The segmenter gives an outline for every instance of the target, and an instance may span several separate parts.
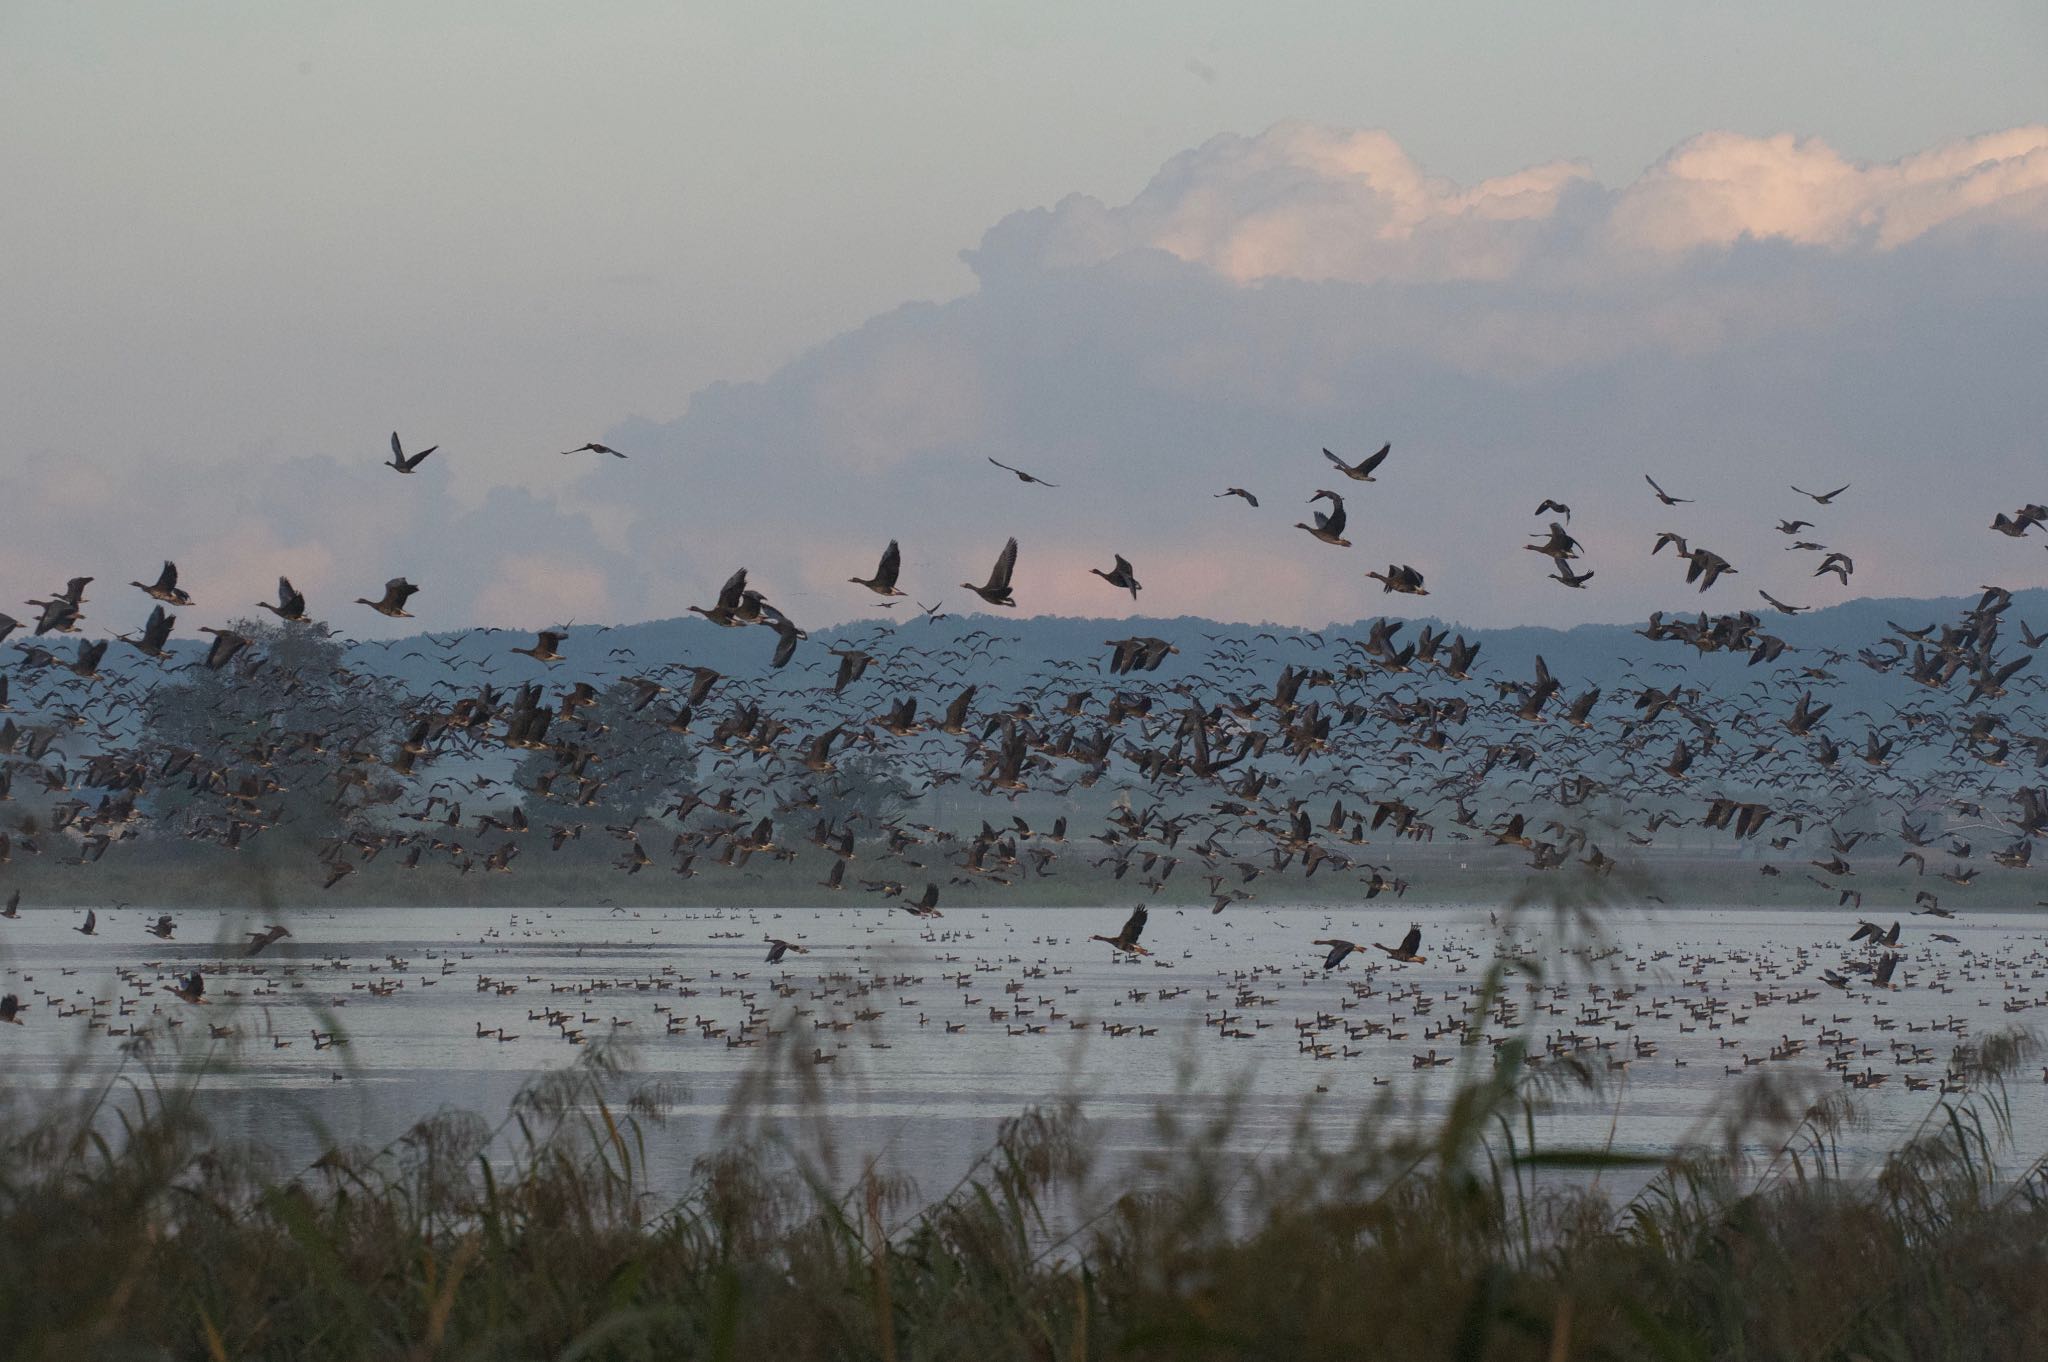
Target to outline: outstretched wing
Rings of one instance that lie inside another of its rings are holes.
[[[1388,457],[1392,445],[1388,441],[1378,451],[1363,461],[1359,466],[1359,471],[1365,473],[1371,473]]]
[[[1333,969],[1337,967],[1353,947],[1347,942],[1340,942],[1335,944],[1329,952],[1324,963],[1324,969]]]
[[[746,586],[747,571],[743,566],[733,574],[721,588],[716,608],[721,611],[729,612],[737,608]]]
[[[885,589],[893,589],[900,573],[901,557],[898,541],[891,539],[881,558],[876,575],[878,583]]]
[[[1421,931],[1419,926],[1412,926],[1401,942],[1401,952],[1406,955],[1412,955],[1418,952],[1421,942]]]
[[[1009,588],[1018,553],[1018,544],[1016,538],[1010,537],[996,562],[987,587],[995,591],[1004,591]]]
[[[1149,916],[1147,908],[1143,905],[1138,905],[1128,919],[1120,934],[1123,940],[1135,944],[1142,934]]]

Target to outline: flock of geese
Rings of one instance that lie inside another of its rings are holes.
[[[1539,657],[1518,676],[1483,668],[1480,643],[1439,625],[1381,618],[1358,630],[1107,639],[1095,656],[1016,658],[1003,635],[979,625],[942,637],[875,623],[816,641],[738,567],[697,616],[718,628],[772,633],[763,666],[729,673],[689,657],[642,658],[598,628],[549,628],[517,647],[485,628],[371,644],[352,643],[282,576],[263,626],[241,619],[180,641],[173,612],[197,605],[171,562],[138,588],[154,605],[137,634],[87,634],[88,575],[30,601],[32,621],[0,615],[0,642],[22,631],[0,689],[0,886],[20,864],[84,866],[127,855],[225,867],[300,856],[328,890],[367,868],[508,875],[528,852],[562,856],[587,874],[717,873],[876,895],[935,934],[949,884],[1030,888],[1064,875],[1161,898],[1199,876],[1210,913],[1245,912],[1261,890],[1372,902],[1447,864],[1438,836],[1526,873],[1605,881],[1628,857],[1686,847],[1766,877],[1802,876],[1845,909],[1894,900],[1902,911],[1949,919],[1989,862],[2009,892],[2048,826],[2048,728],[2029,651],[2041,642],[2003,587],[1982,587],[1955,619],[1900,624],[1853,647],[1800,645],[1751,609],[1650,616],[1617,686],[1572,688]],[[1917,976],[1895,927],[1816,970],[1814,988],[1889,993]],[[1594,577],[1564,501],[1546,496],[1534,512],[1547,528],[1528,545],[1563,587],[1585,590]],[[1693,530],[1658,532],[1645,558],[1673,549],[1696,596],[1744,575]],[[1366,948],[1390,971],[1425,964],[1420,923],[1394,945],[1311,938],[1329,972]],[[1019,609],[1019,539],[1008,537],[973,596],[989,607]],[[1351,548],[1344,495],[1315,488],[1301,530],[1333,549]],[[1803,518],[1775,527],[1843,587],[1856,565]],[[890,540],[870,575],[845,579],[889,607],[905,596],[901,544]],[[1398,471],[1388,444],[1353,463],[1325,448],[1326,464],[1351,483],[1389,485]],[[399,575],[351,603],[399,620],[421,587]],[[1114,934],[1090,937],[1132,962],[1151,954],[1143,905]],[[1359,575],[1389,593],[1428,595],[1422,572],[1398,561]],[[1130,559],[1088,571],[1135,602],[1144,588]],[[1851,674],[1885,698],[1839,714],[1832,700]],[[2031,503],[1990,526],[2014,539],[2048,519]],[[386,468],[413,475],[439,446],[408,453],[395,432]],[[202,967],[167,984],[186,1005],[210,1002]],[[0,1020],[23,1025],[41,994],[8,993]],[[1213,495],[1244,516],[1261,508],[1256,491],[1235,486]],[[989,458],[1038,498],[1062,485]],[[1697,505],[1645,477],[1660,510]],[[381,665],[374,652],[403,646],[422,668]],[[1847,485],[1820,494],[1791,488],[1826,516]],[[564,455],[629,456],[594,441]],[[584,852],[585,835],[613,843],[603,861]],[[1758,591],[1777,616],[1809,610]],[[770,966],[803,946],[771,941]],[[169,940],[174,920],[157,914],[150,934]],[[272,927],[252,954],[289,935]]]
[[[1549,941],[1544,923],[1444,923],[1428,955],[1419,924],[1393,945],[1309,932],[1337,926],[1336,912],[1251,908],[1223,921],[1175,923],[1171,944],[1144,941],[1151,910],[1136,908],[1116,934],[1064,935],[1058,911],[985,910],[951,923],[919,922],[855,910],[516,910],[470,939],[411,949],[347,947],[311,921],[304,943],[274,923],[227,951],[237,913],[144,914],[154,958],[112,961],[110,976],[88,970],[93,957],[53,950],[5,970],[17,991],[0,996],[0,1023],[22,1025],[32,1008],[116,1042],[124,1055],[182,1044],[186,1028],[261,1058],[266,1071],[343,1082],[352,1075],[325,1052],[396,1037],[437,1041],[449,1066],[465,1040],[511,1051],[514,1066],[540,1062],[534,1047],[628,1039],[656,1066],[745,1063],[731,1053],[782,1045],[796,1062],[828,1066],[854,1053],[916,1047],[944,1085],[957,1065],[928,1047],[1086,1034],[1101,1043],[1169,1038],[1169,1048],[1120,1069],[1127,1081],[1165,1085],[1188,1038],[1246,1043],[1271,1092],[1337,1089],[1324,1063],[1358,1061],[1372,1086],[1519,1042],[1529,1067],[1562,1066],[1696,1094],[1759,1072],[1872,1089],[1963,1091],[1971,1038],[2048,1005],[2048,952],[2037,934],[1997,930],[1903,942],[1901,924],[1860,921],[1845,942],[1800,943],[1766,927],[1725,935],[1730,924],[1665,923],[1659,945]],[[1500,962],[1527,964],[1497,985],[1484,976]],[[1911,955],[1919,978],[1909,992],[1898,971]],[[137,924],[125,913],[106,922],[125,938]]]

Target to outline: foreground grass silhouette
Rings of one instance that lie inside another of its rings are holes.
[[[1094,1165],[1086,1120],[1071,1105],[1021,1114],[954,1190],[927,1200],[869,1173],[834,1179],[826,1094],[795,1052],[772,1056],[678,1202],[656,1205],[645,1187],[646,1139],[659,1128],[660,1091],[608,1103],[624,1075],[607,1055],[535,1082],[495,1131],[474,1115],[436,1116],[384,1152],[335,1151],[291,1173],[208,1137],[198,1085],[134,1077],[74,1106],[22,1100],[0,1136],[0,1335],[8,1358],[670,1358],[1083,1359],[2023,1358],[2048,1356],[2048,1191],[2039,1165],[2002,1175],[1994,1160],[2008,1133],[2003,1084],[2031,1044],[2014,1034],[1957,1053],[1961,1083],[1875,1171],[1849,1176],[1836,1166],[1834,1136],[1852,1113],[1839,1096],[1811,1104],[1760,1081],[1693,1147],[1664,1154],[1538,1146],[1541,1107],[1592,1075],[1524,1064],[1520,1043],[1475,1054],[1449,1105],[1425,1123],[1384,1088],[1341,1149],[1318,1148],[1303,1122],[1290,1149],[1252,1159],[1232,1149],[1232,1109],[1192,1126],[1161,1109],[1154,1156],[1105,1178]],[[809,1136],[778,1140],[749,1116],[775,1083],[794,1084]],[[1620,1199],[1602,1188],[1617,1177],[1640,1189]]]

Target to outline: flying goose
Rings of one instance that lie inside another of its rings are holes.
[[[1050,483],[1034,475],[989,457],[988,461],[993,465],[1016,476],[1022,482],[1028,484],[1035,484],[1050,488],[1055,488],[1059,485]]]
[[[382,598],[374,601],[364,598],[356,598],[355,602],[367,605],[382,615],[394,618],[412,618],[404,608],[410,597],[418,591],[418,587],[410,583],[403,577],[387,580]]]
[[[1810,498],[1820,505],[1827,505],[1844,492],[1849,489],[1850,484],[1845,484],[1840,487],[1824,494],[1817,494],[1792,486],[1791,490]]]
[[[1524,545],[1525,550],[1535,552],[1551,558],[1556,563],[1561,566],[1568,560],[1577,558],[1582,546],[1561,523],[1553,521],[1549,526],[1548,538],[1542,543]]]
[[[1670,495],[1652,478],[1646,474],[1644,479],[1652,488],[1659,502],[1667,507],[1679,504],[1692,504],[1692,499],[1677,498]]]
[[[1319,541],[1339,547],[1350,547],[1350,541],[1342,536],[1347,518],[1343,500],[1339,494],[1326,490],[1318,490],[1310,500],[1310,505],[1319,500],[1328,500],[1333,508],[1326,514],[1320,510],[1313,511],[1313,524],[1297,522],[1295,527],[1306,531]]]
[[[1219,499],[1231,497],[1237,497],[1242,499],[1255,509],[1259,506],[1259,501],[1254,494],[1240,487],[1229,487],[1224,493],[1214,494],[1214,499]]]
[[[1372,944],[1394,960],[1405,963],[1421,964],[1426,962],[1426,958],[1418,954],[1421,942],[1421,932],[1419,924],[1411,926],[1398,948],[1392,948],[1376,942]]]
[[[1323,968],[1327,970],[1335,970],[1349,954],[1362,948],[1356,944],[1346,939],[1318,939],[1311,944],[1331,947],[1324,961]]]
[[[136,639],[124,634],[117,637],[152,658],[162,659],[167,656],[164,646],[168,640],[175,625],[176,617],[168,615],[161,604],[155,606],[143,629],[141,639]]]
[[[1391,445],[1388,441],[1378,451],[1350,466],[1326,447],[1322,451],[1326,459],[1349,478],[1364,482],[1374,481],[1373,473],[1389,456]]]
[[[741,611],[747,588],[747,569],[743,567],[734,572],[723,585],[714,606],[710,608],[689,606],[690,611],[704,616],[715,624],[727,627],[737,627],[750,621],[741,617]]]
[[[847,579],[850,583],[864,586],[875,594],[887,597],[901,597],[906,594],[896,587],[901,565],[901,556],[898,542],[892,538],[883,552],[873,577],[868,579],[855,577]]]
[[[628,456],[612,448],[597,442],[589,442],[577,448],[569,451],[563,451],[564,456],[572,455],[584,452],[594,452],[625,460]]]
[[[1143,932],[1149,915],[1146,907],[1141,904],[1136,907],[1118,934],[1114,937],[1097,934],[1091,935],[1090,939],[1107,943],[1116,949],[1130,954],[1149,955],[1150,951],[1138,943]]]
[[[808,954],[808,949],[800,944],[779,938],[769,937],[767,941],[769,950],[764,963],[771,964],[779,963],[787,952],[793,951],[800,954]]]
[[[1429,594],[1424,585],[1423,575],[1411,566],[1403,564],[1391,564],[1385,574],[1369,571],[1365,574],[1368,578],[1382,582],[1383,594],[1396,592],[1421,596]]]
[[[249,645],[250,640],[232,630],[201,626],[199,632],[213,634],[214,640],[203,663],[207,669],[217,671],[224,667],[239,653]]]
[[[303,594],[295,589],[286,577],[279,576],[277,590],[277,603],[258,603],[257,608],[265,609],[287,622],[303,622],[306,618],[306,600]]]
[[[156,600],[169,604],[184,606],[192,604],[190,595],[178,586],[178,570],[174,562],[165,559],[158,579],[152,584],[145,584],[137,580],[130,583]]]
[[[427,448],[409,457],[404,454],[399,435],[394,431],[390,438],[392,457],[384,466],[390,467],[402,474],[412,474],[427,457],[438,449],[438,445]]]
[[[563,655],[557,650],[567,634],[557,631],[539,631],[534,646],[523,648],[515,648],[510,651],[528,656],[541,663],[550,664],[563,660]]]
[[[1142,586],[1135,577],[1131,564],[1121,554],[1115,554],[1112,570],[1107,571],[1097,568],[1090,568],[1090,572],[1102,578],[1113,586],[1129,590],[1134,602],[1137,598]]]
[[[1012,594],[1011,581],[1018,553],[1018,541],[1013,537],[1006,542],[991,571],[988,582],[984,585],[978,586],[970,582],[961,584],[964,588],[973,592],[988,604],[1013,608],[1016,604]]]

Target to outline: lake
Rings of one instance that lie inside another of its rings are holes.
[[[155,913],[134,905],[100,912],[96,936],[80,935],[81,910],[38,909],[0,924],[0,986],[31,1003],[21,1027],[0,1028],[0,1050],[15,1095],[139,1072],[143,1049],[164,1072],[200,1063],[215,1127],[309,1160],[330,1140],[382,1146],[427,1114],[452,1106],[496,1120],[534,1074],[577,1062],[590,1042],[623,1037],[631,1081],[668,1084],[648,1138],[656,1187],[680,1186],[694,1160],[718,1144],[720,1117],[775,1050],[816,1080],[844,1166],[865,1159],[942,1191],[1022,1108],[1068,1093],[1080,1097],[1104,1156],[1130,1161],[1155,1144],[1154,1115],[1209,1116],[1234,1092],[1242,1103],[1232,1142],[1247,1153],[1284,1146],[1298,1119],[1334,1142],[1381,1098],[1409,1098],[1403,1119],[1427,1119],[1492,1046],[1460,1043],[1459,1025],[1502,949],[1541,966],[1541,984],[1514,975],[1480,1028],[1488,1038],[1573,1036],[1603,1087],[1559,1101],[1540,1125],[1544,1142],[1660,1151],[1704,1133],[1757,1071],[1839,1092],[1843,1068],[1887,1077],[1858,1096],[1866,1120],[1842,1135],[1847,1163],[1870,1162],[1928,1114],[1954,1047],[1995,1030],[2031,1026],[2048,993],[2044,929],[2033,915],[1978,913],[1969,922],[1905,918],[1894,990],[1852,973],[1847,992],[1827,986],[1822,971],[1876,958],[1848,941],[1848,915],[1735,909],[1608,911],[1603,943],[1531,909],[1504,924],[1485,911],[1412,904],[1395,911],[1306,906],[1153,911],[1139,959],[1087,938],[1117,933],[1129,907],[964,910],[931,920],[879,909],[683,910],[372,908],[270,916],[180,911],[173,941],[144,935]],[[2011,1086],[2017,1159],[2048,1154],[2048,1090],[2031,1071]],[[1423,964],[1395,963],[1369,947],[1325,973],[1317,937],[1396,944],[1412,920],[1423,924]],[[785,1076],[767,1083],[756,1114],[799,1117],[802,1084]],[[293,933],[250,961],[234,943],[272,920]],[[175,975],[204,969],[208,1002],[196,1007],[169,994]],[[766,965],[766,936],[805,948]],[[315,1030],[345,1035],[341,1045],[316,1045]],[[1417,1068],[1431,1051],[1452,1064]]]

